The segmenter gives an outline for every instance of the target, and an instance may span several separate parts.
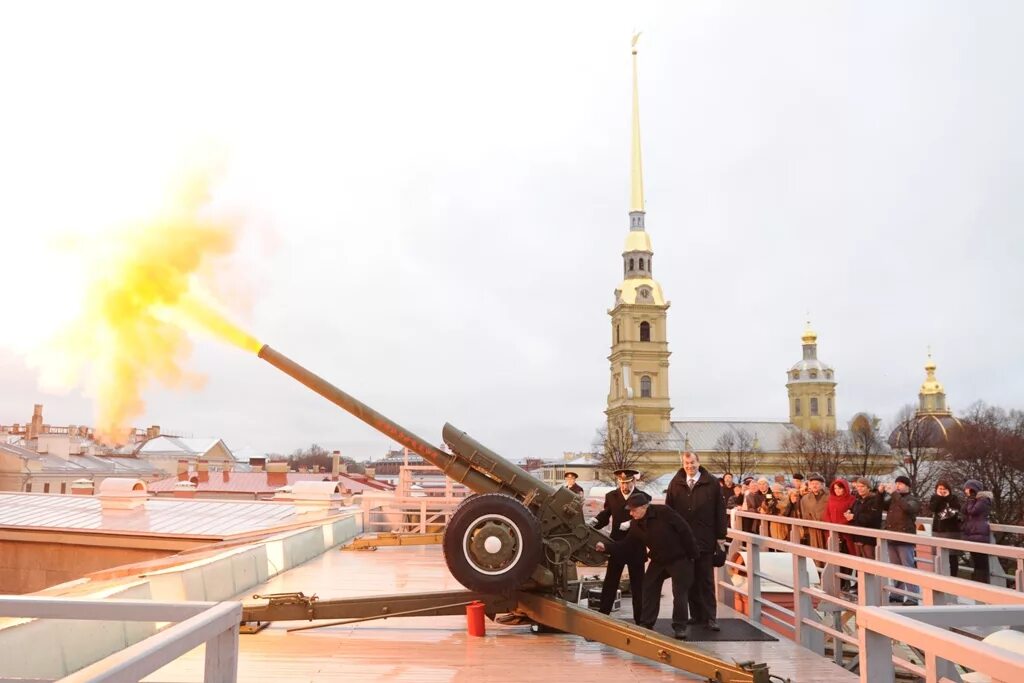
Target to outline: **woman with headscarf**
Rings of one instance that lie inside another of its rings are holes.
[[[992,505],[992,493],[988,491],[982,491],[983,486],[979,480],[971,479],[965,482],[964,488],[966,496],[964,504],[965,520],[962,527],[962,535],[964,540],[982,543],[990,542],[991,532],[989,519]],[[984,583],[990,583],[989,555],[972,552],[971,557],[973,566],[972,579]]]
[[[837,477],[830,485],[830,494],[824,517],[825,522],[836,524],[848,525],[849,521],[845,515],[853,505],[856,499],[850,490],[849,484],[845,479]],[[853,555],[857,554],[851,534],[840,534],[840,550]]]
[[[948,481],[941,480],[936,483],[935,492],[929,502],[929,508],[932,513],[932,535],[936,537],[957,539],[961,539],[961,528],[963,520],[960,501],[957,495],[953,493]],[[957,577],[959,572],[959,552],[952,550],[949,554],[949,562],[950,576]]]

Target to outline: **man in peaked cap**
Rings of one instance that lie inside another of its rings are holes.
[[[610,555],[602,587],[601,602],[599,609],[601,613],[610,614],[620,582],[622,573],[624,567],[628,569],[634,622],[639,623],[642,611],[643,599],[642,583],[646,556],[646,552],[642,544],[633,543]],[[625,502],[633,495],[643,496],[650,502],[650,496],[637,489],[635,485],[638,472],[632,469],[620,469],[613,472],[618,487],[606,494],[603,508],[595,518],[592,525],[597,529],[604,528],[610,521],[611,525],[610,537],[614,541],[622,541],[626,539],[631,522],[630,514]]]
[[[571,471],[566,471],[564,476],[565,480],[565,487],[572,491],[578,495],[582,496],[584,492],[583,488],[576,483],[578,478],[578,473]]]

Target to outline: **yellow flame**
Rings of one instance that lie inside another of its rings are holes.
[[[84,306],[78,319],[57,335],[35,362],[41,366],[43,384],[71,386],[84,376],[97,401],[96,436],[108,443],[125,443],[129,426],[144,410],[143,391],[151,385],[197,388],[204,378],[186,370],[183,364],[191,349],[186,331],[198,328],[242,349],[258,353],[261,343],[227,319],[202,286],[202,275],[233,250],[237,234],[236,220],[211,217],[208,209],[211,173],[205,172],[186,178],[165,208],[152,220],[124,231],[94,249],[98,254],[91,266],[91,278],[84,288]]]

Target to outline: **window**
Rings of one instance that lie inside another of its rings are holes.
[[[818,374],[816,370],[811,370],[810,373],[810,378],[813,379],[817,379]]]
[[[827,400],[827,414],[830,416],[834,415],[833,414],[833,400],[830,396]]]
[[[641,398],[651,398],[651,378],[648,376],[643,376],[641,379]]]
[[[818,407],[818,400],[815,396],[810,399],[810,413],[812,416],[816,416],[819,414]]]
[[[639,270],[643,271],[644,269],[644,260],[645,259],[641,258],[639,260]]]
[[[25,492],[31,492],[32,490],[32,486],[31,482],[27,482],[25,486]]]
[[[616,325],[615,336],[615,342],[618,343],[620,342],[620,325]]]
[[[648,273],[652,273],[653,269],[653,258],[649,256],[647,264],[648,269]]]
[[[792,378],[794,381],[799,379],[799,371],[793,371],[792,376]]]
[[[43,493],[49,493],[50,489],[50,484],[49,482],[45,482],[43,486]]]
[[[631,258],[629,260],[629,269],[630,271],[634,270],[634,260],[635,259]]]
[[[645,321],[640,323],[640,341],[645,342],[650,342],[650,323]]]
[[[66,482],[61,482],[61,488],[60,492],[61,494],[65,494],[66,492]]]
[[[801,415],[801,399],[797,398],[794,401],[794,414],[798,416]]]

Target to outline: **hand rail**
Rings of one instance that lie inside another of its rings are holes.
[[[934,547],[941,547],[964,552],[974,552],[1017,560],[1024,559],[1024,548],[1018,547],[917,534],[865,527],[822,522],[811,520],[759,513],[735,509],[736,516],[767,522],[828,531],[849,535],[862,536],[894,542],[909,543]]]
[[[915,610],[933,610],[939,608],[974,619],[987,610],[1024,610],[1024,593],[1005,588],[843,553],[764,536],[732,528],[728,532],[733,541],[727,560],[744,544],[747,551],[747,564],[741,565],[728,561],[719,571],[717,584],[719,599],[724,601],[730,592],[746,597],[751,620],[760,621],[765,617],[792,630],[794,640],[822,656],[826,637],[833,641],[835,661],[841,665],[844,660],[843,646],[858,645],[863,659],[867,646],[872,648],[871,667],[895,666],[922,675],[932,672],[950,672],[951,660],[960,656],[960,650],[949,651],[931,641],[926,641],[924,668],[893,653],[892,639],[877,632],[858,641],[841,630],[840,611],[853,611],[858,619],[865,608],[874,608],[884,611],[899,609],[901,613],[916,614]],[[768,579],[761,570],[763,551],[767,549],[790,553],[792,558],[792,581],[794,601],[792,610],[766,597],[762,590],[762,580]],[[887,592],[906,593],[883,585],[890,580],[920,586],[920,599],[926,607],[882,608]],[[835,595],[835,571],[837,567],[849,569],[856,576],[858,587],[856,602]],[[807,568],[810,561],[825,565],[821,590],[810,585]],[[736,587],[727,576],[730,567],[746,573],[746,582]],[[800,520],[816,527],[848,533],[850,527]],[[985,605],[948,604],[963,597]],[[914,540],[914,535],[895,532],[880,532],[883,538],[888,535],[907,536]],[[820,606],[826,613],[823,618],[815,608],[815,601],[828,604]],[[769,520],[776,516],[745,513],[749,516]],[[977,659],[973,655],[962,662],[968,666]],[[894,677],[882,675],[876,680],[890,680]],[[792,625],[779,616],[792,617]],[[888,645],[883,656],[880,643]],[[968,638],[964,647],[972,647]],[[862,662],[862,672],[869,671]],[[953,626],[955,621],[941,625]],[[1003,680],[1018,680],[1019,676]]]
[[[984,623],[984,618],[973,619],[969,617],[985,613],[971,607],[940,608],[898,608],[865,607],[857,611],[858,642],[861,655],[861,680],[894,680],[895,670],[891,655],[893,641],[906,643],[925,652],[925,679],[930,682],[957,676],[953,662],[987,675],[998,681],[1024,681],[1024,656],[953,632],[929,622],[939,617],[942,622],[948,621],[949,617],[958,617],[961,625],[968,623]],[[999,619],[1019,623],[1024,617],[1024,609],[1000,609]]]
[[[60,679],[64,683],[126,683],[139,680],[202,644],[206,646],[204,682],[233,683],[237,680],[238,626],[241,620],[242,606],[237,602],[195,602],[169,603],[140,600],[103,600],[25,596],[0,596],[0,617],[117,621],[178,622],[142,640]]]

